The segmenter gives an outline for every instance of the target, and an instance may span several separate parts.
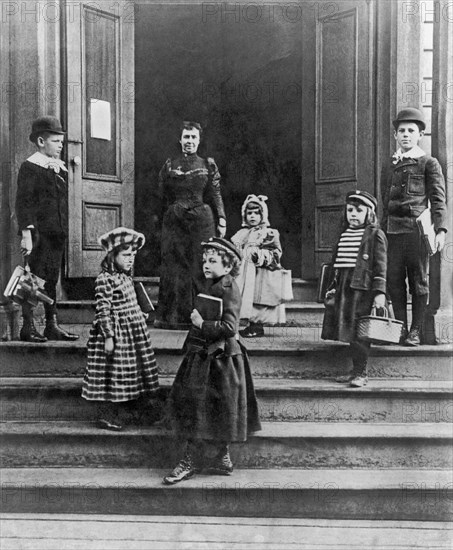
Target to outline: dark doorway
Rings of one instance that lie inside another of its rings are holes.
[[[159,241],[159,227],[154,227],[151,219],[155,209],[154,195],[159,170],[167,158],[179,152],[178,130],[181,120],[197,120],[206,128],[200,154],[214,157],[222,176],[222,191],[226,208],[229,237],[240,228],[240,206],[248,193],[268,195],[271,226],[279,229],[282,238],[284,266],[293,270],[293,276],[300,278],[302,261],[301,222],[301,169],[302,117],[301,113],[302,19],[296,8],[258,5],[221,4],[163,5],[137,4],[136,19],[135,79],[136,83],[135,139],[136,161],[136,228],[146,234],[148,241],[137,265],[137,275],[157,275],[160,258]]]

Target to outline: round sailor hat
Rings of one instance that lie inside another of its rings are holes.
[[[212,237],[207,241],[201,243],[202,248],[214,248],[226,252],[241,261],[242,257],[241,253],[234,244],[226,239],[217,237]]]

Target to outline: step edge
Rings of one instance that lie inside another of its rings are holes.
[[[378,439],[389,440],[445,440],[449,441],[453,440],[453,432],[451,423],[412,423],[408,424],[400,423],[375,423],[364,425],[359,423],[335,422],[262,422],[262,431],[251,434],[248,439],[268,440],[273,439],[302,439],[306,440],[321,439],[336,439],[347,440],[351,439],[374,440]],[[50,421],[33,422],[15,421],[0,421],[0,437],[46,436],[53,437],[83,437],[124,438],[147,437],[156,436],[177,439],[172,431],[151,426],[131,426],[120,432],[110,432],[96,427],[96,422],[80,421]],[[395,433],[380,433],[384,428]],[[439,433],[428,433],[437,429]],[[345,434],[337,435],[342,432],[351,432]],[[426,433],[414,433],[418,430]],[[288,433],[277,433],[278,429],[282,432]],[[16,428],[22,429],[19,433]]]
[[[398,379],[399,385],[390,380],[392,387],[380,386],[373,386],[372,382],[367,387],[353,388],[328,380],[323,380],[318,384],[310,385],[313,381],[304,379],[264,378],[254,377],[255,391],[270,393],[307,393],[314,394],[318,393],[353,394],[392,394],[400,393],[404,395],[410,395],[414,394],[421,395],[431,394],[436,395],[453,395],[453,384],[449,382],[449,386],[445,387],[444,381],[439,381],[442,387],[410,387],[410,382],[424,382],[417,380],[413,381]],[[45,391],[72,391],[81,389],[83,377],[0,377],[0,391],[15,391],[23,389]],[[161,387],[167,387],[172,384],[175,375],[166,375],[159,377]],[[288,382],[289,388],[283,385],[275,385],[276,380]],[[49,380],[53,383],[48,384]],[[381,381],[384,379],[375,379]]]
[[[303,469],[297,468],[265,469],[242,469],[236,469],[232,476],[217,477],[206,475],[198,475],[177,486],[182,492],[201,489],[220,490],[248,490],[269,491],[270,486],[280,483],[286,491],[315,491],[332,490],[332,483],[328,480],[335,480],[336,489],[348,491],[378,491],[387,490],[400,492],[403,485],[405,490],[418,492],[442,487],[443,493],[453,493],[450,469],[433,470],[427,469]],[[140,468],[6,468],[2,469],[2,489],[13,490],[15,482],[23,490],[30,486],[36,490],[44,486],[61,490],[59,483],[64,483],[64,488],[71,488],[72,484],[85,490],[90,484],[95,483],[95,490],[102,490],[113,487],[117,489],[132,490],[173,490],[161,484],[162,475],[168,474],[168,469]],[[120,487],[123,480],[125,487]]]
[[[348,353],[349,348],[348,344],[320,342],[309,342],[296,349],[292,348],[247,348],[248,355],[258,357],[263,355],[270,356],[301,356],[314,353],[319,354],[331,354],[337,352]],[[412,348],[403,346],[373,346],[370,351],[370,357],[449,357],[453,359],[453,344],[442,344],[437,346],[421,346]],[[39,344],[30,342],[12,341],[0,341],[0,354],[4,349],[8,352],[36,353],[37,351],[47,353],[62,353],[75,352],[79,354],[86,353],[86,342],[55,342]],[[153,345],[155,354],[185,355],[181,347],[160,347]]]

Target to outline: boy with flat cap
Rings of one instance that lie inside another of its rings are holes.
[[[412,321],[409,333],[405,330],[401,343],[410,346],[418,346],[421,342],[423,324],[429,289],[427,275],[429,256],[419,232],[416,220],[424,210],[430,207],[432,223],[436,232],[435,242],[436,250],[441,251],[445,245],[446,225],[446,200],[445,183],[439,162],[421,149],[418,144],[424,134],[426,125],[422,113],[416,108],[407,108],[400,111],[393,122],[395,138],[398,148],[388,164],[384,166],[381,179],[381,188],[383,203],[383,219],[381,225],[388,237],[388,270],[387,274],[388,288],[396,318],[404,322],[407,328],[406,277],[409,283],[409,289],[412,296]]]
[[[36,152],[21,164],[18,176],[18,185],[16,199],[16,213],[21,237],[21,252],[27,259],[32,272],[46,281],[44,289],[48,296],[54,300],[54,304],[45,304],[46,327],[43,336],[38,332],[34,324],[32,307],[28,302],[22,305],[23,323],[19,338],[23,341],[36,342],[44,342],[48,340],[75,340],[79,337],[67,332],[58,326],[56,314],[56,291],[67,234],[68,203],[67,192],[67,170],[64,163],[60,158],[65,133],[58,119],[52,116],[43,116],[32,122],[32,130],[29,138],[36,146]]]

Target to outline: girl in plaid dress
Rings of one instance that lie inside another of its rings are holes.
[[[110,402],[110,407],[104,407],[99,423],[103,429],[121,430],[120,407],[143,396],[155,393],[158,388],[158,373],[155,358],[146,324],[146,317],[138,304],[131,273],[136,253],[143,245],[145,241],[144,235],[133,230],[119,227],[99,237],[99,242],[108,253],[102,263],[102,271],[95,281],[96,313],[88,342],[88,356],[86,372],[83,380],[82,397],[90,401]]]

